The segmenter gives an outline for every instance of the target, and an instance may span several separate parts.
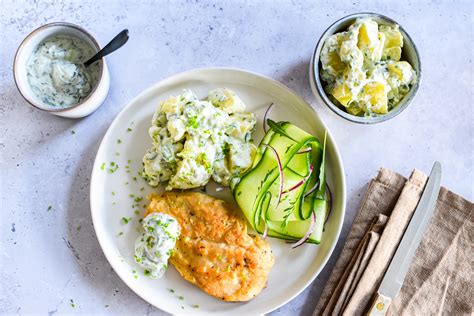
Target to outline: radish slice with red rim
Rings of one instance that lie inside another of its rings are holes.
[[[306,193],[304,197],[306,198],[307,197],[316,190],[319,186],[319,181],[317,181],[313,187]]]
[[[267,122],[267,116],[269,112],[269,111],[272,107],[274,104],[275,103],[271,103],[266,110],[264,114],[263,121],[263,127],[264,133],[267,133],[267,126],[266,128]]]
[[[298,150],[297,154],[301,154],[311,152],[312,150],[312,148],[310,147],[307,148],[299,151]]]
[[[296,189],[305,183],[309,178],[310,177],[313,170],[313,168],[311,164],[309,167],[309,171],[307,176],[303,179],[299,181],[299,182],[289,189],[286,190],[282,192],[282,194],[286,194]]]
[[[316,220],[316,215],[314,211],[313,211],[311,215],[311,222],[309,227],[307,231],[303,237],[298,241],[294,244],[293,244],[291,248],[294,249],[300,246],[308,240],[308,239],[311,235],[314,229],[315,224]]]
[[[283,192],[284,179],[283,178],[283,169],[280,157],[276,149],[270,145],[266,144],[262,144],[262,146],[270,148],[273,152],[276,158],[278,166],[280,182],[280,187],[278,197],[278,204],[280,203],[282,194]]]
[[[268,227],[265,223],[265,228],[263,233],[262,235],[262,239],[265,240],[267,236],[268,232]]]

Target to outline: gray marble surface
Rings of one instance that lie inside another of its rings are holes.
[[[346,169],[348,201],[344,227],[337,247],[326,267],[309,288],[291,302],[275,311],[275,315],[309,315],[338,256],[368,182],[382,165],[407,175],[413,167],[428,172],[434,160],[441,161],[444,173],[443,185],[464,196],[473,200],[473,35],[473,2],[467,1],[264,1],[256,2],[231,0],[212,3],[203,1],[23,1],[1,0],[0,91],[1,212],[0,231],[0,313],[11,314],[49,313],[150,314],[163,315],[128,289],[111,269],[98,244],[92,226],[89,205],[89,186],[92,163],[100,141],[112,120],[131,99],[148,86],[175,73],[198,67],[217,66],[239,67],[267,75],[287,85],[312,104],[331,130],[339,146]],[[309,61],[317,40],[327,26],[344,15],[363,11],[374,11],[390,16],[403,25],[420,48],[424,76],[420,91],[413,104],[397,118],[379,125],[363,126],[344,121],[316,101],[309,88],[308,73]],[[34,109],[21,98],[12,79],[12,60],[19,42],[34,28],[51,21],[69,21],[85,27],[104,44],[124,27],[130,30],[131,39],[125,47],[108,58],[112,83],[107,100],[92,116],[79,120],[62,119]]]

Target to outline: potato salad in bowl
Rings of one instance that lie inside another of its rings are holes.
[[[245,112],[245,105],[238,95],[228,89],[216,89],[209,92],[206,100],[200,100],[191,90],[184,90],[181,95],[171,97],[160,103],[153,117],[149,133],[153,141],[153,145],[146,153],[143,159],[144,169],[142,175],[151,186],[158,186],[161,182],[168,181],[167,190],[196,188],[207,184],[211,178],[221,185],[228,186],[231,178],[244,172],[251,167],[256,150],[255,146],[251,140],[251,134],[256,123],[256,118],[253,113]]]
[[[331,101],[352,115],[357,116],[374,116],[386,114],[397,106],[408,93],[413,85],[417,82],[417,73],[409,62],[401,60],[404,39],[397,24],[380,24],[370,18],[358,18],[346,31],[336,33],[326,39],[320,53],[321,68],[320,73],[321,80],[325,83],[324,89]]]

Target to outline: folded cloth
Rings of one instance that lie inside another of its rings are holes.
[[[408,224],[421,196],[427,177],[422,172],[415,170],[408,180],[396,173],[382,168],[376,178],[371,181],[359,211],[355,219],[340,256],[325,287],[313,315],[360,315],[366,312]],[[474,296],[471,275],[473,260],[472,244],[474,239],[473,220],[473,203],[441,187],[435,212],[421,241],[399,294],[393,301],[387,313],[392,315],[471,314]]]

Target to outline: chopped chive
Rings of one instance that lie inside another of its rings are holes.
[[[132,217],[126,218],[127,217],[122,217],[122,219],[121,219],[124,224],[128,224],[132,219]]]
[[[121,144],[122,142],[122,140],[121,139],[117,139],[117,144]]]

